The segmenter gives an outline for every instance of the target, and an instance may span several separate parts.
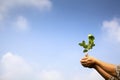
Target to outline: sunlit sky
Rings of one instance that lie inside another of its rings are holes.
[[[118,0],[0,0],[0,80],[105,80],[93,69],[84,68],[80,63],[80,59],[84,57],[83,48],[77,44],[83,40],[88,41],[87,37],[89,33],[93,34],[95,37],[95,42],[96,46],[91,50],[90,49],[89,55],[93,56],[103,61],[115,64],[119,64],[120,56],[119,52],[120,42],[120,1]]]

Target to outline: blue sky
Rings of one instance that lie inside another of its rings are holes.
[[[1,0],[0,3],[0,60],[0,79],[3,80],[28,80],[26,79],[33,80],[84,80],[105,80],[101,76],[96,73],[93,69],[87,69],[81,66],[79,62],[82,57],[84,57],[84,53],[81,51],[84,49],[77,44],[83,40],[87,40],[87,35],[90,33],[96,37],[95,42],[96,46],[89,53],[89,54],[107,62],[115,64],[119,64],[119,60],[120,52],[119,48],[120,42],[120,11],[119,9],[120,5],[120,1],[118,0],[62,0],[25,0]]]

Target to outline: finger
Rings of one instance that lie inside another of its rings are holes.
[[[88,67],[88,65],[84,63],[85,64],[81,64],[83,65],[81,66]]]
[[[81,60],[80,62],[82,63],[86,63],[86,60]]]
[[[89,57],[85,57],[80,60],[84,60],[88,58]]]

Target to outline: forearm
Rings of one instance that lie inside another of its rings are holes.
[[[114,64],[110,64],[102,61],[100,60],[96,60],[95,64],[97,65],[105,71],[113,76],[116,76],[116,71],[115,70],[116,66]]]
[[[102,69],[102,68],[97,65],[95,65],[94,68],[105,80],[108,80],[111,76],[111,75]]]

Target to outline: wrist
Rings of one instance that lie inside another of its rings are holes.
[[[94,64],[97,65],[98,63],[98,61],[95,57],[94,59]]]

